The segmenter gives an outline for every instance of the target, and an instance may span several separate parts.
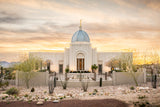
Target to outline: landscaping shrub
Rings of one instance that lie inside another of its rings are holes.
[[[3,84],[1,80],[0,83],[0,88],[4,88],[3,89],[8,86],[9,86],[9,82],[8,81],[4,83]]]
[[[25,94],[24,97],[28,97],[28,94]]]
[[[44,70],[40,70],[37,72],[46,72],[48,70],[45,69]]]
[[[9,82],[8,81],[4,83],[5,86],[9,86]]]
[[[67,87],[67,81],[63,81],[65,82],[61,82],[62,84],[63,89],[66,89]]]
[[[146,98],[145,94],[144,96],[139,96],[138,99],[142,99]]]
[[[132,85],[132,87],[130,87],[130,90],[134,90],[135,89]]]
[[[93,92],[97,93],[99,91],[96,89],[95,88]]]
[[[31,92],[34,92],[36,90],[33,88],[32,87]]]
[[[19,90],[14,87],[11,88],[6,91],[6,94],[11,95],[18,95],[19,91]]]

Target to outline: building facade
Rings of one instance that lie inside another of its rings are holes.
[[[69,67],[70,71],[91,71],[91,67],[94,63],[95,64],[98,66],[98,70],[97,72],[101,73],[110,71],[111,69],[108,65],[107,67],[107,62],[116,57],[118,57],[123,53],[121,52],[97,52],[96,48],[92,48],[88,34],[83,30],[81,24],[80,25],[79,30],[73,34],[69,49],[66,47],[64,52],[30,52],[29,55],[31,55],[36,56],[41,58],[45,61],[47,61],[49,60],[51,64],[51,68],[50,66],[51,71],[55,71],[58,73],[64,73],[67,66]],[[132,57],[132,53],[128,53],[130,52],[124,54],[130,54]]]

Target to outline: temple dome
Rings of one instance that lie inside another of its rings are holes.
[[[72,36],[72,38],[71,42],[90,42],[90,40],[88,34],[84,31],[80,29],[81,30],[79,30],[73,34],[75,35]]]

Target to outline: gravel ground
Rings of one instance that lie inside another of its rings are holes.
[[[68,88],[65,90],[61,88],[63,87],[56,87],[53,94],[49,94],[48,91],[48,87],[33,87],[35,88],[35,92],[30,92],[31,88],[30,86],[30,89],[27,89],[23,87],[16,87],[20,90],[19,95],[15,96],[3,94],[6,91],[0,91],[0,102],[5,103],[9,102],[16,101],[23,104],[25,101],[27,105],[28,103],[28,101],[35,102],[35,103],[40,102],[44,103],[44,105],[47,104],[52,101],[57,100],[64,99],[60,101],[62,102],[63,100],[65,101],[67,100],[72,102],[72,100],[79,99],[80,101],[78,103],[82,101],[80,100],[85,100],[88,101],[88,100],[95,101],[102,100],[107,99],[105,100],[114,99],[118,101],[122,101],[126,103],[127,104],[133,104],[136,102],[148,103],[154,105],[160,105],[160,88],[158,85],[156,89],[154,89],[151,87],[151,83],[146,83],[148,84],[142,84],[139,86],[138,87],[134,86],[134,89],[129,89],[133,86],[131,85],[123,85],[113,86],[95,87],[88,87],[88,88],[87,92],[83,92],[83,91],[80,87],[74,88]],[[8,89],[12,87],[13,86],[10,86],[6,88]],[[48,103],[45,102],[47,101]],[[96,89],[96,93],[95,91]]]

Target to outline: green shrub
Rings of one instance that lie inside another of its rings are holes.
[[[6,97],[2,97],[2,100],[6,99],[4,98]]]
[[[48,70],[45,69],[44,70],[40,70],[37,72],[46,72]]]
[[[36,90],[33,88],[32,87],[31,92],[34,92]]]
[[[142,99],[146,98],[145,94],[144,96],[139,96],[138,99]]]
[[[60,97],[61,101],[63,98],[64,97]]]
[[[130,87],[130,90],[134,90],[135,89],[132,85],[132,87]]]
[[[99,91],[96,89],[95,88],[93,92],[96,93]]]
[[[48,99],[49,98],[45,98],[44,101],[47,101]]]
[[[28,97],[28,94],[25,94],[24,97]]]
[[[8,81],[4,83],[3,84],[1,80],[0,82],[0,88],[4,88],[8,86],[9,86],[9,82]]]
[[[9,86],[9,82],[7,80],[4,84],[5,86]]]
[[[0,88],[3,87],[3,84],[0,80]]]
[[[69,67],[67,66],[65,70],[66,73],[69,73]]]
[[[113,70],[116,72],[125,72],[122,70]]]
[[[6,94],[11,95],[18,95],[19,91],[19,90],[14,87],[11,88],[6,91]]]

